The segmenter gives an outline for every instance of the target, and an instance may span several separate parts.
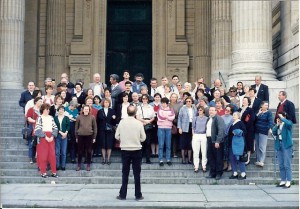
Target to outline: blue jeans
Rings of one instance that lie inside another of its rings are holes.
[[[66,164],[66,160],[67,146],[68,141],[67,137],[63,139],[62,138],[60,134],[58,134],[57,138],[55,140],[56,159],[56,167],[60,167],[60,166],[65,168]],[[61,164],[60,161],[60,155],[61,157]]]
[[[33,128],[31,124],[30,123],[29,127],[31,131],[28,136],[27,138],[28,142],[28,157],[31,159],[33,159],[34,155],[35,157],[35,153],[33,154],[32,138],[32,130]]]
[[[292,171],[291,167],[292,157],[293,148],[292,146],[286,149],[283,145],[284,144],[280,143],[280,148],[277,152],[277,156],[279,165],[280,175],[281,181],[291,181],[292,179]]]
[[[257,161],[260,162],[264,163],[264,162],[266,155],[266,151],[267,145],[268,135],[263,134],[259,133],[255,133],[255,137],[256,143],[255,142],[256,155]]]
[[[166,160],[169,161],[171,160],[171,138],[172,134],[171,133],[171,129],[167,128],[158,128],[158,132],[157,133],[158,137],[159,151],[159,161],[163,161],[163,154],[164,144],[166,144]]]
[[[237,172],[238,167],[239,165],[240,172],[246,172],[246,167],[244,162],[241,162],[237,160],[235,154],[234,156],[231,148],[229,148],[229,157],[232,169],[233,172]]]

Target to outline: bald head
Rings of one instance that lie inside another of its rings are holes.
[[[127,112],[128,116],[133,117],[136,115],[136,107],[132,105],[129,105],[127,108]]]

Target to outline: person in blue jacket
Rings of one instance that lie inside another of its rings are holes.
[[[281,180],[277,187],[289,188],[291,187],[292,175],[292,170],[291,165],[292,161],[293,145],[292,134],[293,122],[288,119],[287,120],[288,116],[286,112],[279,112],[278,115],[277,122],[276,120],[276,125],[273,127],[272,132],[275,137],[275,148],[279,164],[280,176]]]

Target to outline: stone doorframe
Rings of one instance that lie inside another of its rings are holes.
[[[185,0],[152,0],[152,55],[153,77],[160,79],[164,75],[170,77],[174,74],[179,75],[181,79],[186,81],[188,78],[188,68],[189,64],[188,47],[185,34]],[[102,79],[105,79],[106,50],[107,4],[107,0],[98,1],[86,0],[75,0],[75,20],[73,40],[71,44],[71,52],[69,60],[70,72],[70,76],[73,81],[84,75],[84,79],[86,84],[92,81],[93,74],[97,72],[101,74]]]

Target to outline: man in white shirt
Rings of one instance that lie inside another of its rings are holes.
[[[95,82],[89,84],[89,88],[93,89],[94,95],[94,96],[97,95],[102,99],[103,98],[104,90],[107,86],[106,84],[101,82],[101,77],[99,73],[95,73],[93,77],[93,81]]]
[[[150,94],[153,98],[155,94],[158,93],[157,88],[157,79],[156,78],[152,78],[150,82],[150,90],[147,92],[150,92]]]
[[[166,86],[169,82],[167,77],[165,76],[163,76],[161,80],[161,86],[157,87],[157,93],[161,93],[159,94],[164,95],[164,94],[165,88],[164,90],[165,84]]]

